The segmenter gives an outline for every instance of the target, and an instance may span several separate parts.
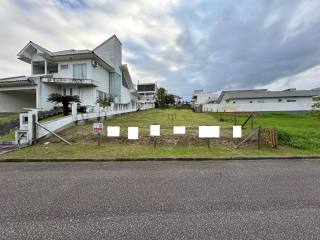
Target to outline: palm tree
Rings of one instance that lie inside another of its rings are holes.
[[[53,102],[57,104],[61,103],[63,106],[63,112],[64,116],[68,116],[69,114],[69,106],[70,102],[80,102],[79,98],[80,97],[76,95],[72,96],[67,95],[65,96],[58,93],[54,93],[50,94],[47,100],[49,102]]]

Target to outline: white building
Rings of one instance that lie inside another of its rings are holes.
[[[55,105],[47,101],[48,96],[52,93],[60,93],[66,95],[78,95],[82,105],[91,106],[96,104],[98,98],[109,96],[113,98],[115,103],[129,103],[137,100],[138,96],[131,79],[127,65],[122,64],[122,45],[118,38],[114,35],[92,50],[68,50],[52,52],[30,41],[18,54],[18,59],[30,64],[30,75],[7,78],[0,79],[0,112],[19,112],[26,108],[37,108],[43,111],[52,109]]]
[[[194,90],[191,101],[191,105],[193,108],[201,105],[213,102],[217,100],[218,99],[218,95],[215,93],[209,92],[205,92],[202,90]]]
[[[218,99],[215,103],[211,103],[202,105],[202,111],[207,112],[257,112],[264,111],[268,112],[275,111],[309,111],[314,103],[317,96],[320,96],[320,90],[303,90],[289,89],[282,91],[269,91],[266,89],[258,89],[254,90],[244,90],[226,91],[222,91]]]
[[[156,101],[156,93],[158,88],[156,83],[138,83],[137,87],[137,91],[139,95],[139,102],[144,103],[148,102],[149,103],[155,103]]]

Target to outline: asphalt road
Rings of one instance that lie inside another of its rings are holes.
[[[320,239],[320,160],[282,160],[268,161],[227,161],[205,162],[145,162],[73,163],[0,163],[0,239],[209,239]]]

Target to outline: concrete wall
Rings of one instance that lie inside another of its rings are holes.
[[[42,109],[40,110],[47,111],[53,109],[55,105],[55,103],[48,102],[47,100],[50,94],[53,93],[60,93],[61,91],[61,87],[60,89],[59,85],[43,83],[37,86],[37,96],[38,94],[37,103],[37,108]]]
[[[15,90],[17,91],[0,91],[0,112],[19,112],[23,111],[24,108],[35,108],[36,106],[36,90],[20,91]]]
[[[283,100],[279,103],[278,98],[272,99],[266,99],[263,103],[261,99],[257,99],[249,100],[253,102],[249,104],[248,100],[242,99],[240,100],[235,100],[235,104],[230,99],[229,103],[215,104],[204,104],[202,108],[203,112],[235,112],[233,111],[242,112],[262,112],[267,111],[265,112],[280,111],[307,111],[311,110],[311,107],[314,102],[311,97],[302,97],[298,98],[280,98]],[[288,99],[295,99],[297,102],[287,102]]]
[[[92,67],[92,66],[90,63],[91,73],[92,79],[98,82],[99,86],[98,85],[97,90],[101,91],[107,94],[109,94],[109,72],[102,67],[98,65],[96,68]]]
[[[121,103],[125,104],[130,102],[131,100],[131,95],[128,89],[124,87],[121,85]]]
[[[119,67],[122,63],[122,46],[120,41],[114,36],[109,39],[96,48],[94,51],[98,56],[113,67],[115,68],[115,71],[121,75],[121,71]]]

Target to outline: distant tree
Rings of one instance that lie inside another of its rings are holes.
[[[312,115],[314,115],[320,117],[320,96],[318,97],[316,97],[315,100],[316,102],[312,105],[312,109],[311,111]]]
[[[165,96],[165,104],[175,104],[175,99],[174,95],[170,94],[169,94]]]
[[[67,96],[65,96],[58,93],[53,93],[51,94],[50,94],[47,100],[49,102],[53,102],[57,104],[61,103],[63,106],[63,112],[64,116],[68,116],[69,114],[69,104],[72,102],[80,102],[79,98],[80,97],[76,95],[72,96],[65,95]]]
[[[157,91],[156,95],[157,99],[157,103],[158,102],[160,107],[164,105],[165,105],[166,101],[166,89],[164,88],[159,88]]]

